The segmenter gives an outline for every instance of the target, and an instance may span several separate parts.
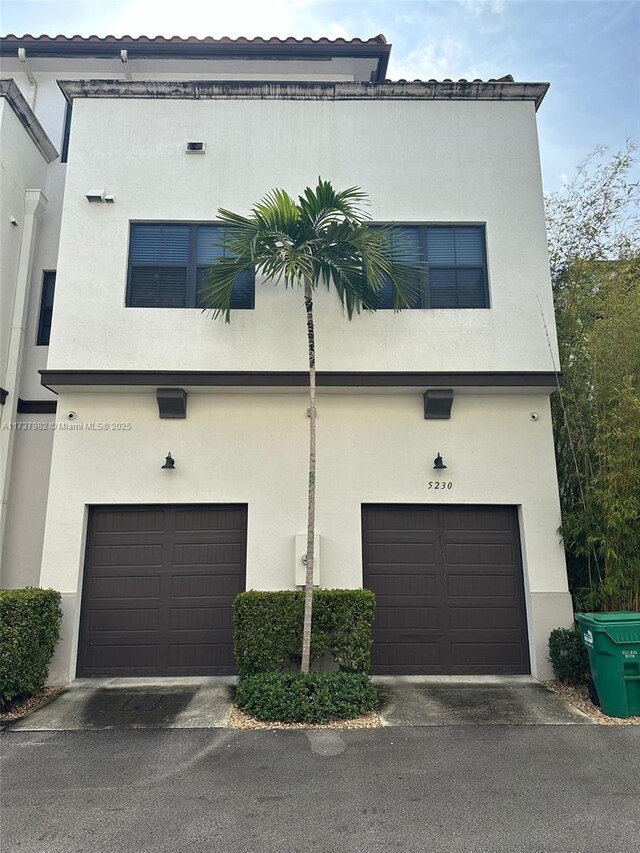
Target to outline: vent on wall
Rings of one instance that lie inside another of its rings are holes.
[[[186,153],[191,154],[205,154],[205,142],[187,142],[185,147]]]

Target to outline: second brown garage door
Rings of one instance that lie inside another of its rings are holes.
[[[372,672],[379,674],[524,674],[530,671],[517,514],[516,507],[494,506],[438,506],[376,505],[363,507],[364,586],[376,594]]]
[[[231,601],[245,586],[247,508],[243,505],[95,506],[90,511],[78,659],[78,676],[175,676],[228,674],[234,672]]]

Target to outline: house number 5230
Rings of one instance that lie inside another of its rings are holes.
[[[452,481],[428,481],[428,488],[429,490],[433,489],[438,490],[450,489],[454,486]]]

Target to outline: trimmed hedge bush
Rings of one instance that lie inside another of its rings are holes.
[[[25,588],[10,590],[0,590],[0,708],[12,700],[27,696],[42,688],[45,684],[49,665],[59,636],[62,613],[60,607],[61,594],[51,589]]]
[[[584,646],[579,628],[557,628],[552,631],[549,640],[549,658],[556,678],[563,683],[572,684],[582,684],[588,681],[590,674],[590,668],[588,654]]]
[[[241,676],[266,671],[279,671],[300,663],[301,655],[304,597],[303,591],[281,591],[267,592],[251,590],[237,595],[233,605],[234,629],[234,649],[237,666]],[[312,624],[311,657],[316,660],[329,651],[341,671],[356,672],[367,672],[370,667],[373,616],[375,611],[375,596],[371,591],[359,589],[353,590],[324,589],[314,591]]]
[[[351,672],[325,673],[316,672],[300,673],[264,672],[241,677],[237,689],[236,700],[239,707],[260,720],[286,722],[323,723],[335,719],[350,719],[376,709],[378,704],[377,694],[366,674]]]

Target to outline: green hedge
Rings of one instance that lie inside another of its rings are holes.
[[[284,591],[264,592],[252,590],[239,594],[233,603],[235,658],[240,675],[269,671],[279,671],[299,664],[301,653],[304,600],[304,591]],[[330,652],[342,672],[368,672],[370,664],[373,619],[375,608],[375,596],[370,590],[353,590],[323,589],[314,591],[311,650],[311,659],[317,659]]]
[[[316,672],[300,673],[264,672],[241,677],[237,689],[236,700],[239,707],[260,720],[286,722],[321,723],[336,719],[349,719],[377,709],[378,697],[366,674],[351,672],[325,673]]]
[[[14,699],[30,695],[44,686],[47,678],[48,669],[59,635],[62,613],[60,607],[61,594],[50,589],[25,588],[12,590],[0,590],[0,707]]]
[[[590,674],[590,667],[588,655],[583,643],[580,631],[576,628],[557,628],[552,631],[549,640],[549,658],[556,678],[563,683],[574,684],[582,684],[587,682]]]

